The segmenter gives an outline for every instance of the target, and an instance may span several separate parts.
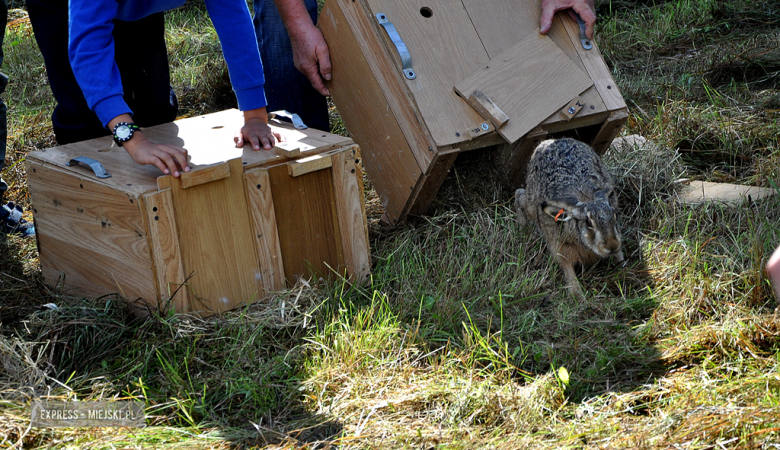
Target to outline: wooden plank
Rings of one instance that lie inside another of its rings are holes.
[[[514,189],[524,186],[525,182],[527,167],[534,150],[538,144],[548,136],[545,130],[541,128],[538,128],[533,130],[517,142],[513,144],[503,144],[494,149],[493,155],[493,162],[498,172],[502,174],[501,179],[502,184],[509,188]]]
[[[452,87],[488,62],[489,57],[466,11],[459,3],[455,6],[451,0],[408,0],[404,1],[360,0],[368,4],[372,20],[377,13],[384,13],[393,24],[404,41],[411,56],[413,68],[417,75],[415,79],[405,81],[437,146],[453,145],[463,141],[463,132],[482,120],[478,114],[452,92]],[[386,33],[381,32],[389,53],[396,63],[396,68],[400,72],[402,66],[399,57]]]
[[[485,119],[491,121],[496,128],[500,128],[506,124],[509,120],[509,118],[491,99],[480,90],[476,89],[471,94],[468,99],[468,103]]]
[[[173,206],[173,202],[170,190],[163,190],[144,195],[144,209],[147,219],[151,251],[154,263],[158,290],[158,298],[163,305],[168,299],[177,313],[189,313],[191,300],[186,284],[186,275],[183,268]]]
[[[603,154],[609,147],[619,131],[621,126],[628,120],[628,113],[624,108],[611,113],[609,117],[604,123],[591,144],[591,145],[598,154]]]
[[[271,185],[268,170],[264,168],[258,168],[245,173],[245,185],[254,227],[254,231],[260,264],[260,271],[262,275],[262,281],[267,291],[278,291],[284,288],[284,272],[283,259],[280,246],[275,213],[272,196]]]
[[[526,37],[533,33],[538,33],[541,14],[541,6],[539,1],[533,1],[511,2],[503,0],[495,0],[487,3],[483,0],[462,0],[464,5],[490,58],[495,57]],[[555,15],[551,28],[547,34],[561,49],[582,71],[586,70],[561,20],[560,16],[566,12]],[[579,113],[579,117],[605,112],[606,108],[595,88],[591,87],[581,95],[581,100],[588,106]],[[562,119],[556,113],[546,119],[541,123],[546,124],[558,122]],[[578,36],[575,43],[579,45]]]
[[[180,175],[182,188],[186,189],[192,187],[226,178],[230,176],[230,168],[228,164],[224,163],[221,163],[206,167],[199,167],[187,173],[183,173]]]
[[[595,87],[603,101],[607,109],[611,111],[626,108],[625,102],[607,66],[602,57],[595,40],[591,41],[593,45],[592,50],[586,50],[580,45],[574,45],[578,55],[581,59],[587,73],[592,80]],[[579,41],[579,25],[567,15],[560,17],[568,34],[572,41]]]
[[[491,133],[490,134],[484,135],[470,141],[460,144],[455,150],[462,152],[485,148],[488,147],[505,144],[506,142],[498,133]],[[454,149],[448,149],[445,151],[440,152],[440,154],[448,153]]]
[[[27,160],[28,183],[32,199],[42,271],[47,283],[56,284],[61,274],[65,273],[64,286],[67,291],[77,295],[100,296],[116,292],[128,300],[142,299],[156,305],[157,292],[147,234],[137,196],[119,191],[48,164]]]
[[[575,48],[575,44],[581,46],[578,36],[574,43],[566,30],[561,17],[568,13],[559,13],[554,16],[553,23],[550,30],[547,34],[572,61],[582,70],[587,73],[584,65]],[[602,115],[608,110],[595,87],[596,86],[592,86],[579,96],[580,101],[586,105],[583,109],[571,123],[569,128],[583,126],[578,123],[589,120],[591,115]],[[541,123],[546,126],[556,122],[560,122],[560,119],[554,114]]]
[[[384,227],[391,227],[396,223],[391,222],[391,220],[387,214],[385,213],[384,212],[380,219],[380,224]]]
[[[331,144],[324,145],[319,147],[315,147],[300,141],[286,142],[277,143],[274,147],[274,151],[278,154],[287,158],[293,159],[301,157],[307,157],[333,150],[337,148],[343,148],[355,144],[350,140],[346,142],[341,142],[341,147],[336,147]]]
[[[416,197],[412,207],[409,212],[410,215],[419,216],[425,214],[433,202],[450,169],[454,163],[458,155],[457,151],[444,154],[439,154],[431,167],[430,171],[420,183],[416,191]]]
[[[275,144],[273,149],[276,153],[282,156],[289,158],[295,158],[301,155],[301,148],[295,143],[279,142]]]
[[[214,164],[242,156],[246,169],[285,161],[284,157],[267,150],[254,151],[248,144],[242,149],[235,149],[233,137],[243,124],[243,115],[240,111],[234,109],[180,120],[175,122],[142,129],[144,133],[151,140],[184,147],[188,150],[192,167]],[[157,178],[162,175],[157,167],[137,165],[123,148],[116,146],[110,136],[32,152],[28,159],[52,164],[118,190],[140,195],[157,189]],[[296,130],[290,125],[271,122],[271,129],[285,134],[288,143],[297,145],[305,151],[314,154],[354,144],[351,139],[314,129]],[[101,162],[112,177],[105,179],[97,179],[87,166],[66,167],[67,162],[78,156],[86,156]]]
[[[56,166],[75,175],[102,185],[108,186],[118,191],[123,191],[137,195],[156,189],[156,178],[162,173],[154,166],[141,166],[134,162],[128,153],[122,148],[116,146],[110,136],[51,148],[33,152],[28,155],[27,159]],[[89,167],[82,165],[71,167],[66,165],[70,160],[80,156],[85,156],[100,162],[112,176],[111,178],[101,179],[97,178]]]
[[[326,3],[319,20],[319,25],[329,45],[333,67],[333,79],[329,84],[329,89],[344,122],[355,140],[361,147],[364,164],[391,223],[397,223],[410,199],[414,187],[423,174],[401,127],[383,92],[383,87],[377,80],[368,62],[371,49],[362,49],[371,42],[371,36],[361,35],[358,41],[352,30],[360,31],[360,28],[352,28],[342,12],[342,8],[350,12],[350,16],[360,16],[359,3],[345,2],[339,0]]]
[[[333,270],[340,272],[345,266],[345,261],[335,199],[331,170],[320,170],[297,177],[293,177],[288,174],[286,163],[268,168],[280,246],[283,257],[284,274],[289,283],[294,283],[297,277],[329,277]]]
[[[425,172],[433,157],[433,150],[436,146],[406,83],[406,79],[398,69],[394,61],[389,57],[391,53],[384,40],[379,38],[384,34],[363,2],[352,2],[348,0],[333,1],[333,8],[338,9],[338,13],[334,16],[327,10],[331,5],[326,5],[319,19],[319,25],[327,41],[339,41],[355,37],[361,48],[362,56],[370,69],[373,76],[380,85],[388,107],[397,121],[422,172]],[[343,18],[344,22],[338,22],[341,29],[337,30],[333,23],[328,20],[335,17]],[[338,106],[341,101],[338,95],[334,95],[331,88],[332,97]],[[348,24],[348,29],[344,29],[344,24]],[[334,77],[334,82],[338,83],[338,79]]]
[[[362,187],[362,172],[358,164],[359,158],[357,147],[353,147],[333,154],[333,167],[332,174],[336,207],[346,270],[351,279],[358,281],[364,280],[371,275],[371,263],[365,205]]]
[[[532,34],[492,60],[488,65],[457,84],[454,89],[464,98],[470,98],[473,92],[479,89],[492,99],[510,118],[509,122],[497,132],[512,144],[538,125],[540,117],[548,117],[592,85],[590,78],[565,56],[558,46],[545,36],[537,34]]]
[[[545,122],[538,128],[542,128],[549,134],[554,134],[571,130],[575,130],[592,126],[603,124],[608,118],[610,114],[609,112],[603,112],[598,114],[593,114],[587,115],[581,114],[574,118],[569,122],[557,120],[556,122],[550,123]]]
[[[541,7],[538,1],[478,0],[462,0],[463,5],[490,59],[494,58],[525,38],[532,33],[538,33],[541,14]]]
[[[259,261],[255,246],[247,244],[255,240],[251,219],[248,210],[241,159],[229,160],[231,177],[184,189],[180,181],[170,176],[161,177],[158,182],[161,190],[170,189],[173,201],[184,273],[191,275],[188,286],[192,299],[191,310],[212,313],[232,309],[240,305],[258,300],[264,293]]]
[[[325,169],[332,166],[332,160],[330,154],[321,154],[295,160],[287,163],[288,170],[288,174],[293,177],[297,177],[311,172]]]
[[[237,158],[242,158],[246,169],[285,161],[285,157],[264,149],[256,151],[248,143],[242,148],[236,148],[233,139],[234,135],[244,124],[243,113],[234,108],[216,113],[179,120],[173,123],[144,129],[145,133],[153,139],[187,148],[191,160],[191,164],[195,166],[215,164]],[[303,150],[314,154],[353,144],[351,139],[314,129],[297,130],[289,123],[272,120],[269,125],[273,131],[284,134],[288,145],[296,145]]]

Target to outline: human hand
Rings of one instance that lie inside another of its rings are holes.
[[[286,139],[282,134],[273,132],[267,124],[268,120],[267,112],[265,108],[259,108],[259,109],[244,111],[245,122],[244,126],[235,135],[234,140],[237,148],[243,147],[246,143],[250,143],[255,151],[260,150],[261,145],[266,150],[272,149],[275,144],[275,139],[284,143]]]
[[[555,13],[558,11],[569,9],[569,13],[572,17],[576,21],[575,11],[582,18],[586,25],[586,34],[589,39],[593,39],[593,34],[595,26],[596,18],[594,0],[542,0],[542,12],[540,24],[540,33],[545,34],[550,30]]]
[[[774,286],[776,296],[780,301],[780,246],[774,252],[770,258],[767,264],[766,269],[771,281]]]
[[[143,165],[154,165],[165,174],[173,174],[174,177],[180,177],[180,172],[188,172],[191,170],[188,164],[188,157],[187,150],[173,145],[157,143],[148,140],[140,130],[135,132],[132,138],[122,145],[136,163]]]
[[[297,26],[288,29],[293,51],[293,59],[295,67],[308,78],[315,90],[324,95],[329,95],[329,90],[325,85],[325,81],[330,81],[332,77],[331,73],[332,69],[328,47],[320,30],[309,21],[301,23]]]

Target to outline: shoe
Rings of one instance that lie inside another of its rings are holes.
[[[35,236],[35,229],[34,224],[29,222],[22,218],[23,209],[18,205],[16,205],[12,202],[8,202],[7,204],[2,206],[2,210],[0,210],[0,235],[17,234],[26,237]]]

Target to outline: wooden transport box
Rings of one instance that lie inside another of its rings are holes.
[[[421,214],[427,210],[459,152],[498,145],[494,158],[507,183],[516,186],[524,181],[524,169],[535,145],[547,136],[568,135],[589,143],[599,152],[604,152],[628,116],[626,106],[595,43],[581,43],[579,25],[565,13],[558,13],[547,36],[539,35],[540,4],[533,0],[327,0],[318,23],[329,45],[333,67],[333,79],[328,88],[350,134],[361,147],[366,169],[385,208],[384,222],[397,224],[410,214]]]
[[[62,286],[67,293],[94,297],[117,292],[128,301],[140,300],[153,307],[161,303],[174,306],[176,311],[210,314],[262,299],[268,293],[295,281],[297,276],[328,276],[334,272],[364,279],[371,271],[358,147],[349,139],[313,129],[298,130],[286,125],[277,126],[288,138],[287,148],[298,147],[302,150],[301,159],[291,160],[272,151],[233,148],[232,137],[243,123],[243,115],[235,109],[143,129],[148,138],[188,148],[194,170],[180,177],[162,176],[156,167],[138,165],[108,137],[32,152],[27,157],[27,170],[43,275],[49,284]],[[70,160],[83,156],[100,162],[111,177],[103,178],[85,162],[69,167]]]

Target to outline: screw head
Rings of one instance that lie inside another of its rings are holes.
[[[489,125],[486,123],[482,123],[481,125],[481,129],[485,131],[489,130]]]

